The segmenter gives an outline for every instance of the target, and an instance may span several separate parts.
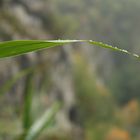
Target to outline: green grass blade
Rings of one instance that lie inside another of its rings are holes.
[[[26,53],[35,51],[47,48],[55,47],[56,46],[60,46],[68,43],[77,42],[77,40],[62,40],[64,41],[58,40],[52,40],[54,41],[48,40],[50,41],[42,40],[18,40],[16,41],[9,41],[1,42],[0,45],[0,58],[8,57],[13,56],[24,54]]]
[[[60,103],[56,102],[58,103],[54,103],[52,106],[52,107],[49,108],[41,118],[39,118],[39,120],[34,123],[31,127],[27,133],[26,138],[25,136],[25,140],[33,140],[37,139],[41,132],[46,128],[46,129],[50,127],[54,118],[60,107]]]
[[[8,57],[13,56],[24,54],[30,52],[37,51],[43,49],[59,46],[64,45],[69,43],[80,42],[86,42],[90,44],[98,46],[104,48],[110,49],[116,51],[117,51],[131,55],[137,58],[140,58],[140,56],[134,53],[130,53],[129,51],[123,49],[117,48],[119,47],[114,47],[110,45],[105,44],[101,42],[98,42],[90,40],[19,40],[15,41],[9,41],[1,42],[0,45],[0,58]]]
[[[126,50],[118,48],[119,47],[114,47],[110,45],[102,43],[103,42],[98,42],[90,40],[89,42],[90,44],[98,46],[104,48],[111,49],[111,50],[120,52],[131,55],[137,58],[140,58],[140,56],[134,53],[132,53]]]
[[[34,90],[33,83],[34,70],[33,72],[28,74],[26,77],[25,83],[24,96],[24,101],[23,116],[23,126],[24,132],[26,135],[26,133],[29,129],[32,123],[31,111],[32,103],[32,98]]]

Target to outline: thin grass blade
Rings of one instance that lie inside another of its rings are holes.
[[[99,47],[110,49],[112,50],[121,52],[127,54],[131,55],[137,58],[140,58],[140,56],[134,53],[132,53],[126,50],[118,48],[119,47],[114,47],[110,45],[105,44],[101,42],[98,42],[90,40],[18,40],[16,41],[9,41],[1,42],[0,45],[0,58],[8,57],[13,56],[25,54],[29,52],[31,52],[53,47],[60,46],[70,43],[79,42],[85,42],[90,44],[95,45]]]
[[[45,129],[50,128],[51,125],[53,120],[54,120],[55,117],[60,107],[60,103],[57,102],[53,104],[52,107],[49,108],[42,117],[37,120],[31,127],[27,133],[26,138],[25,136],[25,140],[33,140],[37,139],[41,132]]]

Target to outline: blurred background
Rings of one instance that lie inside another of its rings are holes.
[[[15,140],[20,136],[24,127],[24,121],[23,120],[25,112],[29,112],[31,116],[31,123],[40,118],[44,112],[48,109],[57,101],[61,101],[62,105],[60,109],[54,117],[54,121],[50,128],[41,132],[37,140],[125,140],[140,140],[140,61],[129,56],[85,44],[75,44],[58,47],[21,56],[10,58],[0,60],[0,88],[1,92],[0,99],[0,140]],[[33,39],[91,39],[96,41],[100,41],[115,46],[140,54],[140,14],[140,0],[50,0],[0,0],[0,41],[10,40]],[[26,99],[31,92],[32,94],[30,100],[31,104],[31,108],[27,107]]]

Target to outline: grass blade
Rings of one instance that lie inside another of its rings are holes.
[[[33,80],[34,70],[33,72],[28,74],[26,77],[25,83],[24,96],[24,101],[23,116],[23,127],[25,135],[27,131],[28,132],[29,129],[32,123],[31,111],[32,103],[32,98],[34,90],[33,84]]]
[[[60,46],[68,43],[77,42],[77,40],[62,40],[64,41],[58,40],[51,41],[41,40],[19,40],[15,41],[9,41],[1,42],[0,45],[0,58],[8,57],[13,56],[24,54],[26,53],[35,51],[47,48],[55,47],[56,46]]]
[[[30,52],[37,51],[43,49],[59,46],[64,45],[69,43],[80,42],[86,42],[90,44],[98,46],[104,48],[110,49],[116,51],[117,51],[131,55],[137,58],[140,58],[140,56],[134,53],[130,53],[129,51],[123,49],[117,48],[119,47],[114,47],[110,45],[105,44],[101,42],[98,42],[90,40],[19,40],[15,41],[9,41],[1,42],[0,45],[0,58],[8,57],[13,56],[24,54]]]
[[[52,123],[52,122],[54,119],[54,118],[60,107],[60,103],[56,102],[58,103],[54,103],[54,105],[51,105],[53,106],[49,108],[41,118],[39,118],[39,120],[34,123],[31,127],[27,133],[27,136],[26,134],[25,140],[33,140],[37,139],[40,133],[41,133],[43,129],[48,128],[49,128]]]
[[[123,53],[131,55],[137,58],[140,58],[140,56],[134,53],[132,53],[126,50],[118,48],[119,47],[114,47],[110,45],[102,43],[103,42],[98,42],[90,40],[89,42],[90,44],[98,46],[104,48],[110,49],[114,51],[118,51]]]

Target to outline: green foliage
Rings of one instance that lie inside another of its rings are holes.
[[[31,112],[32,103],[33,87],[33,73],[31,73],[32,69],[28,69],[30,70],[26,70],[15,77],[5,85],[2,89],[2,93],[9,90],[16,81],[20,78],[27,74],[27,79],[25,87],[25,92],[23,118],[23,133],[21,137],[20,136],[20,140],[34,140],[38,138],[40,134],[45,128],[49,128],[51,126],[55,116],[58,111],[60,104],[56,103],[50,108],[44,114],[41,118],[33,123],[32,121]],[[130,53],[129,51],[125,50],[105,44],[100,42],[97,42],[90,40],[42,40],[23,40],[19,41],[11,41],[1,42],[0,45],[0,58],[2,58],[20,55],[30,52],[36,51],[48,48],[65,45],[69,43],[82,43],[82,42],[97,46],[104,48],[111,49],[111,50],[120,52],[131,55],[137,58],[139,58],[140,57],[136,54]],[[86,75],[85,73],[80,73],[82,74],[78,76],[81,77],[85,74],[84,80],[77,77],[78,83],[79,83],[79,87],[77,88],[77,92],[82,95],[78,95],[81,97],[81,101],[88,101],[88,104],[85,104],[79,103],[82,108],[85,108],[79,113],[83,113],[87,115],[88,116],[82,118],[82,119],[86,118],[87,119],[88,117],[89,122],[92,122],[92,118],[94,117],[94,108],[96,110],[98,107],[98,112],[96,118],[100,119],[104,118],[105,119],[108,114],[106,114],[102,116],[100,115],[101,113],[102,115],[103,111],[100,107],[99,109],[99,104],[103,104],[102,103],[103,100],[101,98],[101,103],[98,94],[94,94],[92,93],[97,92],[96,86],[92,86],[95,84],[90,75]],[[83,64],[82,68],[83,67],[82,69],[86,68]],[[88,95],[85,94],[87,93],[84,93],[88,91]],[[86,126],[85,127],[90,124],[84,124]],[[89,114],[87,113],[92,113],[93,114]],[[95,122],[98,121],[98,120],[95,120]],[[93,105],[93,101],[94,99],[94,103]],[[83,72],[87,70],[85,69],[85,70]]]
[[[32,99],[34,90],[32,89],[34,89],[33,84],[33,78],[34,74],[33,76],[34,73],[29,73],[26,78],[25,89],[24,94],[25,92],[24,97],[24,106],[23,115],[24,113],[23,120],[23,126],[25,135],[27,133],[29,129],[32,124],[31,111],[32,103]]]
[[[25,10],[27,7],[23,8],[27,14],[37,17],[43,26],[44,33],[57,38],[93,38],[96,40],[101,40],[110,44],[115,44],[117,41],[117,46],[122,46],[122,48],[132,51],[136,51],[138,54],[140,41],[139,38],[139,22],[140,2],[137,0],[117,0],[105,0],[107,1],[99,0],[86,0],[75,0],[71,1],[63,0],[51,0],[46,4],[41,4],[48,7],[41,10],[32,10],[31,8],[27,9],[33,13],[31,15],[29,11]],[[139,61],[134,61],[138,64],[134,64],[132,59],[124,55],[116,53],[110,55],[107,51],[108,56],[104,55],[104,51],[98,52],[96,54],[97,48],[94,52],[90,47],[90,65],[96,61],[97,65],[97,72],[99,72],[99,76],[103,79],[106,85],[110,85],[106,81],[111,82],[111,95],[117,102],[126,103],[133,98],[139,99],[140,95],[139,94],[140,89],[139,86],[140,81],[139,74],[140,68]],[[16,37],[17,38],[39,38],[43,37],[42,32],[38,32],[38,28],[30,28],[30,26],[23,26],[20,20],[16,20],[18,13],[14,13],[13,5],[12,7],[10,4],[8,9],[8,3],[14,3],[14,7],[18,6],[22,8],[22,4],[21,6],[20,3],[16,4],[16,1],[6,1],[2,0],[2,3],[6,3],[5,13],[4,17],[2,10],[4,9],[1,3],[0,14],[1,25],[0,28],[0,36],[1,40],[9,40]],[[99,100],[92,101],[92,97],[94,100],[94,94],[99,95],[96,92],[96,87],[92,85],[95,84],[96,77],[87,76],[86,72],[85,67],[77,71],[76,83],[75,83],[77,92],[83,95],[81,99],[81,110],[86,114],[91,107],[92,103],[94,106],[95,101],[99,104],[97,112],[101,109],[105,112],[108,110],[103,108],[107,105],[108,101],[105,101],[105,105],[103,104],[104,100],[98,101]],[[97,139],[101,140],[105,138],[100,130],[103,126],[98,127],[94,124],[90,123],[90,119],[84,118],[88,121],[89,119],[89,126],[87,127],[88,135],[86,139]],[[3,93],[8,91],[18,79],[22,79],[25,76],[18,76],[20,77],[14,80],[9,86],[0,88],[0,90],[4,88]],[[10,127],[10,122],[7,122],[7,126],[5,122],[1,121],[4,125],[0,128],[3,130],[7,127],[16,130],[14,126]],[[90,118],[91,112],[86,116],[89,118],[98,120],[98,116],[96,117],[96,113]],[[123,127],[131,129],[134,131],[136,131],[133,126],[128,126],[123,125]],[[34,114],[41,114],[35,111],[39,109],[35,106],[36,110],[33,110]],[[107,119],[115,118],[111,114]],[[33,7],[32,2],[31,5],[27,2],[28,7]],[[23,15],[21,19],[26,20],[26,16]],[[40,103],[37,98],[35,105]],[[9,138],[2,136],[1,139],[9,139]],[[131,114],[126,116],[133,116],[134,113],[129,112]],[[100,63],[97,58],[106,58],[100,60]],[[106,75],[106,73],[109,69],[109,75]],[[9,135],[11,131],[4,133]],[[49,69],[51,67],[47,67],[45,71]],[[1,108],[1,112],[3,112],[3,106]],[[119,116],[123,113],[119,112],[118,114]],[[108,125],[103,128],[108,129]],[[59,139],[54,137],[50,139]],[[78,53],[82,50],[78,49]],[[92,55],[95,51],[96,55]],[[47,82],[47,86],[51,87]],[[11,98],[14,94],[10,94]],[[5,108],[7,108],[8,104],[6,104]],[[99,135],[96,137],[91,135]],[[48,71],[46,72],[52,76]],[[11,7],[12,11],[9,11]],[[45,136],[43,140],[47,138]],[[11,122],[14,123],[13,119]],[[115,111],[116,115],[118,113]],[[63,138],[58,138],[61,140]],[[112,107],[112,104],[109,106]],[[8,12],[10,13],[8,16]],[[48,64],[48,60],[46,63]],[[3,67],[3,63],[1,66]]]
[[[20,41],[11,41],[1,42],[0,45],[0,58],[8,57],[13,56],[24,54],[30,52],[39,50],[47,48],[49,48],[57,46],[61,46],[69,43],[80,42],[84,42],[94,45],[104,48],[107,48],[115,51],[124,52],[122,53],[130,54],[137,58],[139,58],[139,55],[132,53],[129,52],[129,51],[108,45],[101,42],[98,42],[90,40],[48,40],[50,41],[44,40],[22,40]]]
[[[49,128],[51,127],[49,126],[51,126],[55,116],[58,111],[60,107],[60,103],[56,102],[58,103],[53,103],[55,104],[51,106],[53,107],[51,107],[42,115],[43,116],[39,118],[30,128],[25,137],[25,140],[33,140],[37,139],[40,133],[46,128],[46,129]]]
[[[105,139],[105,136],[110,126],[109,125],[115,121],[115,115],[116,107],[113,101],[112,96],[108,90],[102,83],[101,81],[97,82],[97,73],[90,67],[90,63],[77,53],[73,56],[75,56],[74,75],[74,83],[75,87],[74,87],[76,94],[77,105],[78,111],[78,120],[77,120],[84,129],[85,139],[89,140],[98,139],[96,140],[101,140]]]

